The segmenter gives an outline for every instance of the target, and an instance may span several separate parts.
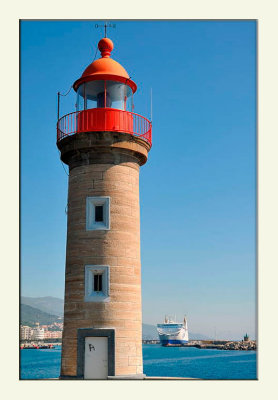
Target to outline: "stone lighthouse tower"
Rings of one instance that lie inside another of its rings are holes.
[[[124,68],[110,57],[114,42],[105,37],[97,44],[102,56],[89,65],[73,86],[77,94],[77,110],[60,118],[57,124],[57,145],[61,155],[61,160],[69,166],[67,238],[65,284],[64,328],[62,346],[61,379],[112,379],[126,377],[143,379],[142,360],[141,272],[140,253],[139,167],[146,163],[151,144],[151,123],[144,117],[134,113],[133,96],[137,88]]]

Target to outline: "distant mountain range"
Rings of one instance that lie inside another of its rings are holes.
[[[158,335],[156,327],[152,325],[142,323],[142,339],[158,339]]]
[[[45,297],[35,297],[37,298],[30,297],[26,297],[22,296],[21,299],[21,303],[32,307],[40,310],[46,313],[55,315],[56,316],[63,316],[64,310],[64,302],[62,299],[54,297],[49,296]]]
[[[31,327],[35,326],[36,322],[39,322],[40,325],[49,325],[54,323],[55,322],[62,322],[62,317],[55,315],[50,314],[38,309],[25,304],[21,304],[20,311],[21,324],[24,325],[31,326]]]
[[[23,325],[34,326],[37,321],[42,325],[48,325],[54,322],[61,322],[61,317],[63,317],[64,305],[64,301],[59,298],[49,296],[45,297],[40,297],[34,298],[21,296],[21,324]],[[156,326],[142,323],[142,335],[143,339],[158,339],[158,335],[157,331]],[[189,329],[189,338],[197,340],[206,340],[210,339],[210,338],[201,334],[195,333],[191,333]]]

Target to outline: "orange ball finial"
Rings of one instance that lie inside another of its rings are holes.
[[[108,38],[104,38],[99,41],[98,46],[99,49],[103,58],[107,58],[111,56],[110,55],[113,49],[114,45],[112,41]]]

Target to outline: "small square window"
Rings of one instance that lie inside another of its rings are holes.
[[[86,202],[86,230],[110,230],[110,197],[106,196],[100,196],[98,197],[87,197]]]
[[[107,266],[85,265],[85,295],[84,302],[96,302],[109,301],[109,267]]]

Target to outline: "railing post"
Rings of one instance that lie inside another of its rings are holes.
[[[59,118],[60,106],[60,92],[58,92],[58,97],[57,112],[57,118],[59,122]]]

